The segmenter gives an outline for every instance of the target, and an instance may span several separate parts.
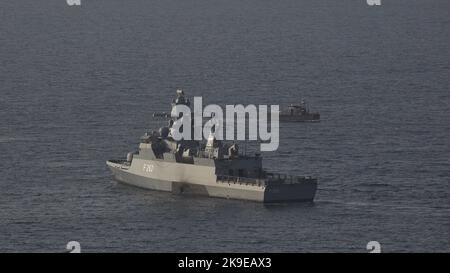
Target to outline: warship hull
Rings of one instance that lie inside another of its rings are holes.
[[[206,166],[196,166],[171,162],[167,162],[156,160],[133,160],[132,164],[115,160],[106,162],[112,172],[115,179],[120,182],[146,189],[170,192],[174,194],[204,196],[231,199],[247,200],[258,202],[312,202],[315,196],[317,185],[317,179],[312,179],[306,180],[302,183],[283,184],[269,183],[250,183],[244,180],[240,181],[222,180],[215,175],[212,167]],[[177,165],[176,172],[173,171],[175,166],[173,164]],[[192,170],[195,166],[198,170]]]

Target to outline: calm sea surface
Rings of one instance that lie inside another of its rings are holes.
[[[240,251],[319,252],[366,252],[367,241],[378,240],[384,252],[450,251],[450,2],[446,0],[382,0],[382,7],[369,7],[364,0],[182,0],[82,0],[82,7],[69,7],[64,0],[17,0],[0,2],[0,252],[63,252],[68,241],[79,241],[84,252]],[[280,150],[263,154],[265,167],[277,172],[320,177],[315,204],[286,204],[264,205],[251,202],[178,196],[125,186],[114,181],[105,165],[107,159],[121,157],[136,147],[139,138],[145,131],[162,125],[150,117],[154,111],[167,111],[176,88],[183,88],[189,96],[204,96],[204,103],[285,104],[306,98],[313,109],[321,112],[322,120],[319,124],[282,124]]]

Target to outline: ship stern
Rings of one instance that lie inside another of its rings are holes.
[[[266,188],[264,194],[264,203],[284,202],[313,202],[317,189],[317,179],[311,178],[299,183],[293,183],[289,184],[287,183],[279,183],[269,184]]]

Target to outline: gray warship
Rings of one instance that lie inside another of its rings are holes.
[[[319,122],[320,120],[320,113],[316,112],[310,112],[304,100],[303,101],[302,99],[300,104],[292,104],[288,105],[287,109],[280,111],[280,115],[279,116],[280,122]]]
[[[115,179],[121,182],[147,189],[171,192],[175,194],[196,195],[232,199],[238,199],[263,202],[313,201],[317,187],[317,179],[309,176],[294,176],[272,173],[263,169],[261,154],[251,156],[239,153],[239,146],[235,143],[227,143],[217,140],[212,133],[205,143],[200,141],[190,140],[175,141],[171,136],[170,127],[175,119],[180,117],[170,116],[169,125],[148,133],[141,137],[138,151],[128,153],[125,159],[109,160],[105,162],[112,172]],[[179,104],[183,104],[189,107],[189,101],[181,90],[177,90],[177,98],[172,101],[172,108]]]

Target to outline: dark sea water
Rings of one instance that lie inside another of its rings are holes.
[[[244,252],[366,252],[367,241],[379,241],[384,252],[450,252],[450,0],[383,0],[380,7],[369,7],[364,0],[160,0],[82,0],[82,7],[69,7],[64,0],[16,0],[0,2],[0,252],[63,252],[68,241],[79,240],[83,252],[239,251]],[[270,205],[241,201],[187,197],[129,187],[115,182],[105,164],[106,159],[121,157],[135,148],[142,133],[160,125],[150,117],[154,111],[167,111],[176,88],[182,88],[190,96],[204,96],[204,103],[287,104],[306,97],[313,110],[321,111],[322,121],[316,124],[282,124],[280,150],[263,154],[265,166],[273,171],[320,177],[315,204],[280,204]]]

